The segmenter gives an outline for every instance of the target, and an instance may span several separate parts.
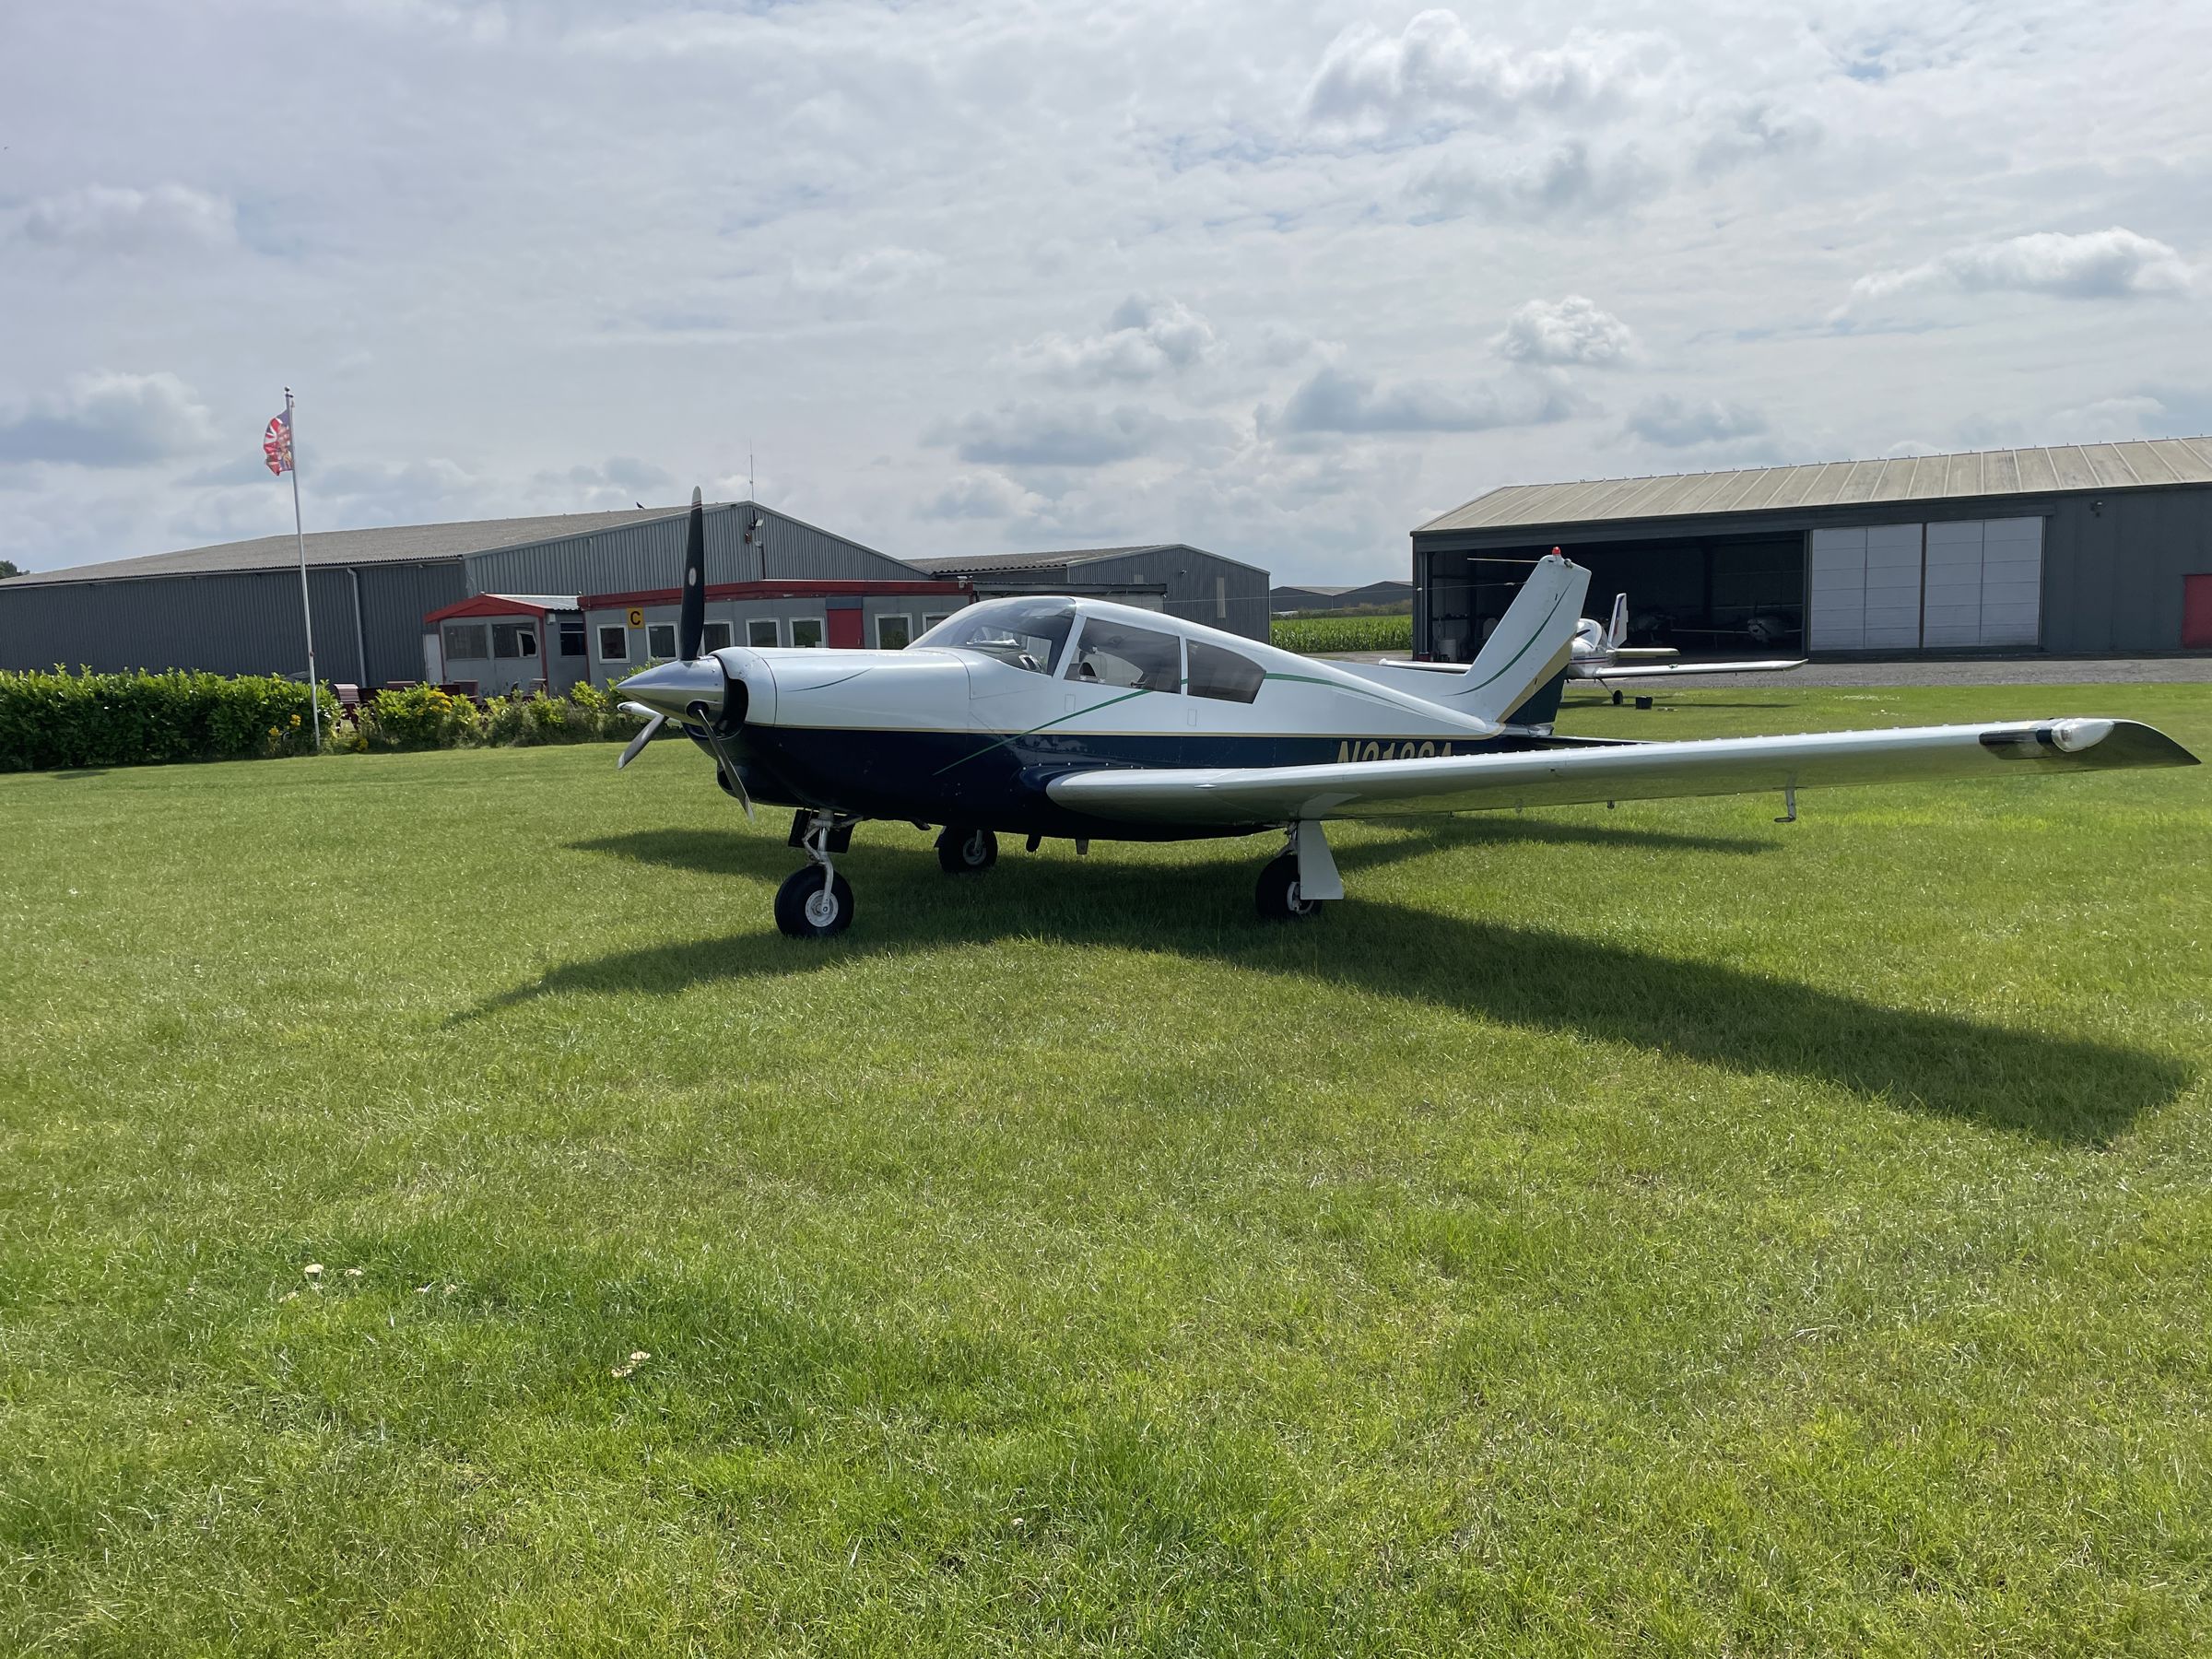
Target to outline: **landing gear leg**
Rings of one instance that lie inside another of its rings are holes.
[[[1300,821],[1288,827],[1286,850],[1262,870],[1255,890],[1256,908],[1263,918],[1277,921],[1300,920],[1318,914],[1323,900],[1343,898],[1343,888],[1320,823]]]
[[[827,938],[842,932],[851,924],[854,903],[849,883],[834,870],[831,847],[839,827],[833,814],[817,813],[799,837],[810,862],[782,883],[773,906],[779,930],[790,938]]]

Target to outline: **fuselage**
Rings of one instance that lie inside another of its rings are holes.
[[[968,608],[900,652],[727,648],[696,663],[653,670],[626,682],[622,692],[691,725],[696,741],[708,747],[696,711],[720,712],[709,677],[724,680],[729,705],[743,711],[722,738],[753,799],[862,818],[893,818],[1055,836],[1173,838],[1238,832],[1217,826],[1145,828],[1091,819],[1053,804],[1044,786],[1066,771],[1104,767],[1274,767],[1468,753],[1541,741],[1358,674],[1214,629],[1100,600],[999,600]]]

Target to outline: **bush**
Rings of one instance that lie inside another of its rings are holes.
[[[275,677],[227,677],[190,672],[101,674],[56,670],[22,673],[0,670],[0,771],[270,757],[305,753],[312,748],[312,706],[308,687]],[[325,729],[335,726],[338,711],[335,697],[324,688],[320,694]]]
[[[479,737],[482,726],[475,704],[465,698],[456,698],[431,685],[419,684],[402,690],[382,689],[365,703],[360,721],[370,747],[390,749],[411,749],[456,747]]]

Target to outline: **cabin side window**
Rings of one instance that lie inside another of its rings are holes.
[[[1086,618],[1071,677],[1083,683],[1165,693],[1178,692],[1182,685],[1182,638],[1178,635],[1125,624],[1113,619],[1093,616]]]
[[[1194,640],[1189,645],[1188,693],[1193,696],[1249,704],[1255,700],[1265,677],[1263,667],[1234,652]]]

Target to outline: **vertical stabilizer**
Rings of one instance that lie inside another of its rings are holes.
[[[1624,593],[1617,594],[1605,638],[1605,648],[1609,653],[1617,652],[1627,642],[1628,626],[1628,595]]]
[[[1589,571],[1565,559],[1556,550],[1538,562],[1472,664],[1449,689],[1429,693],[1432,700],[1493,724],[1502,724],[1566,668],[1589,581]]]

